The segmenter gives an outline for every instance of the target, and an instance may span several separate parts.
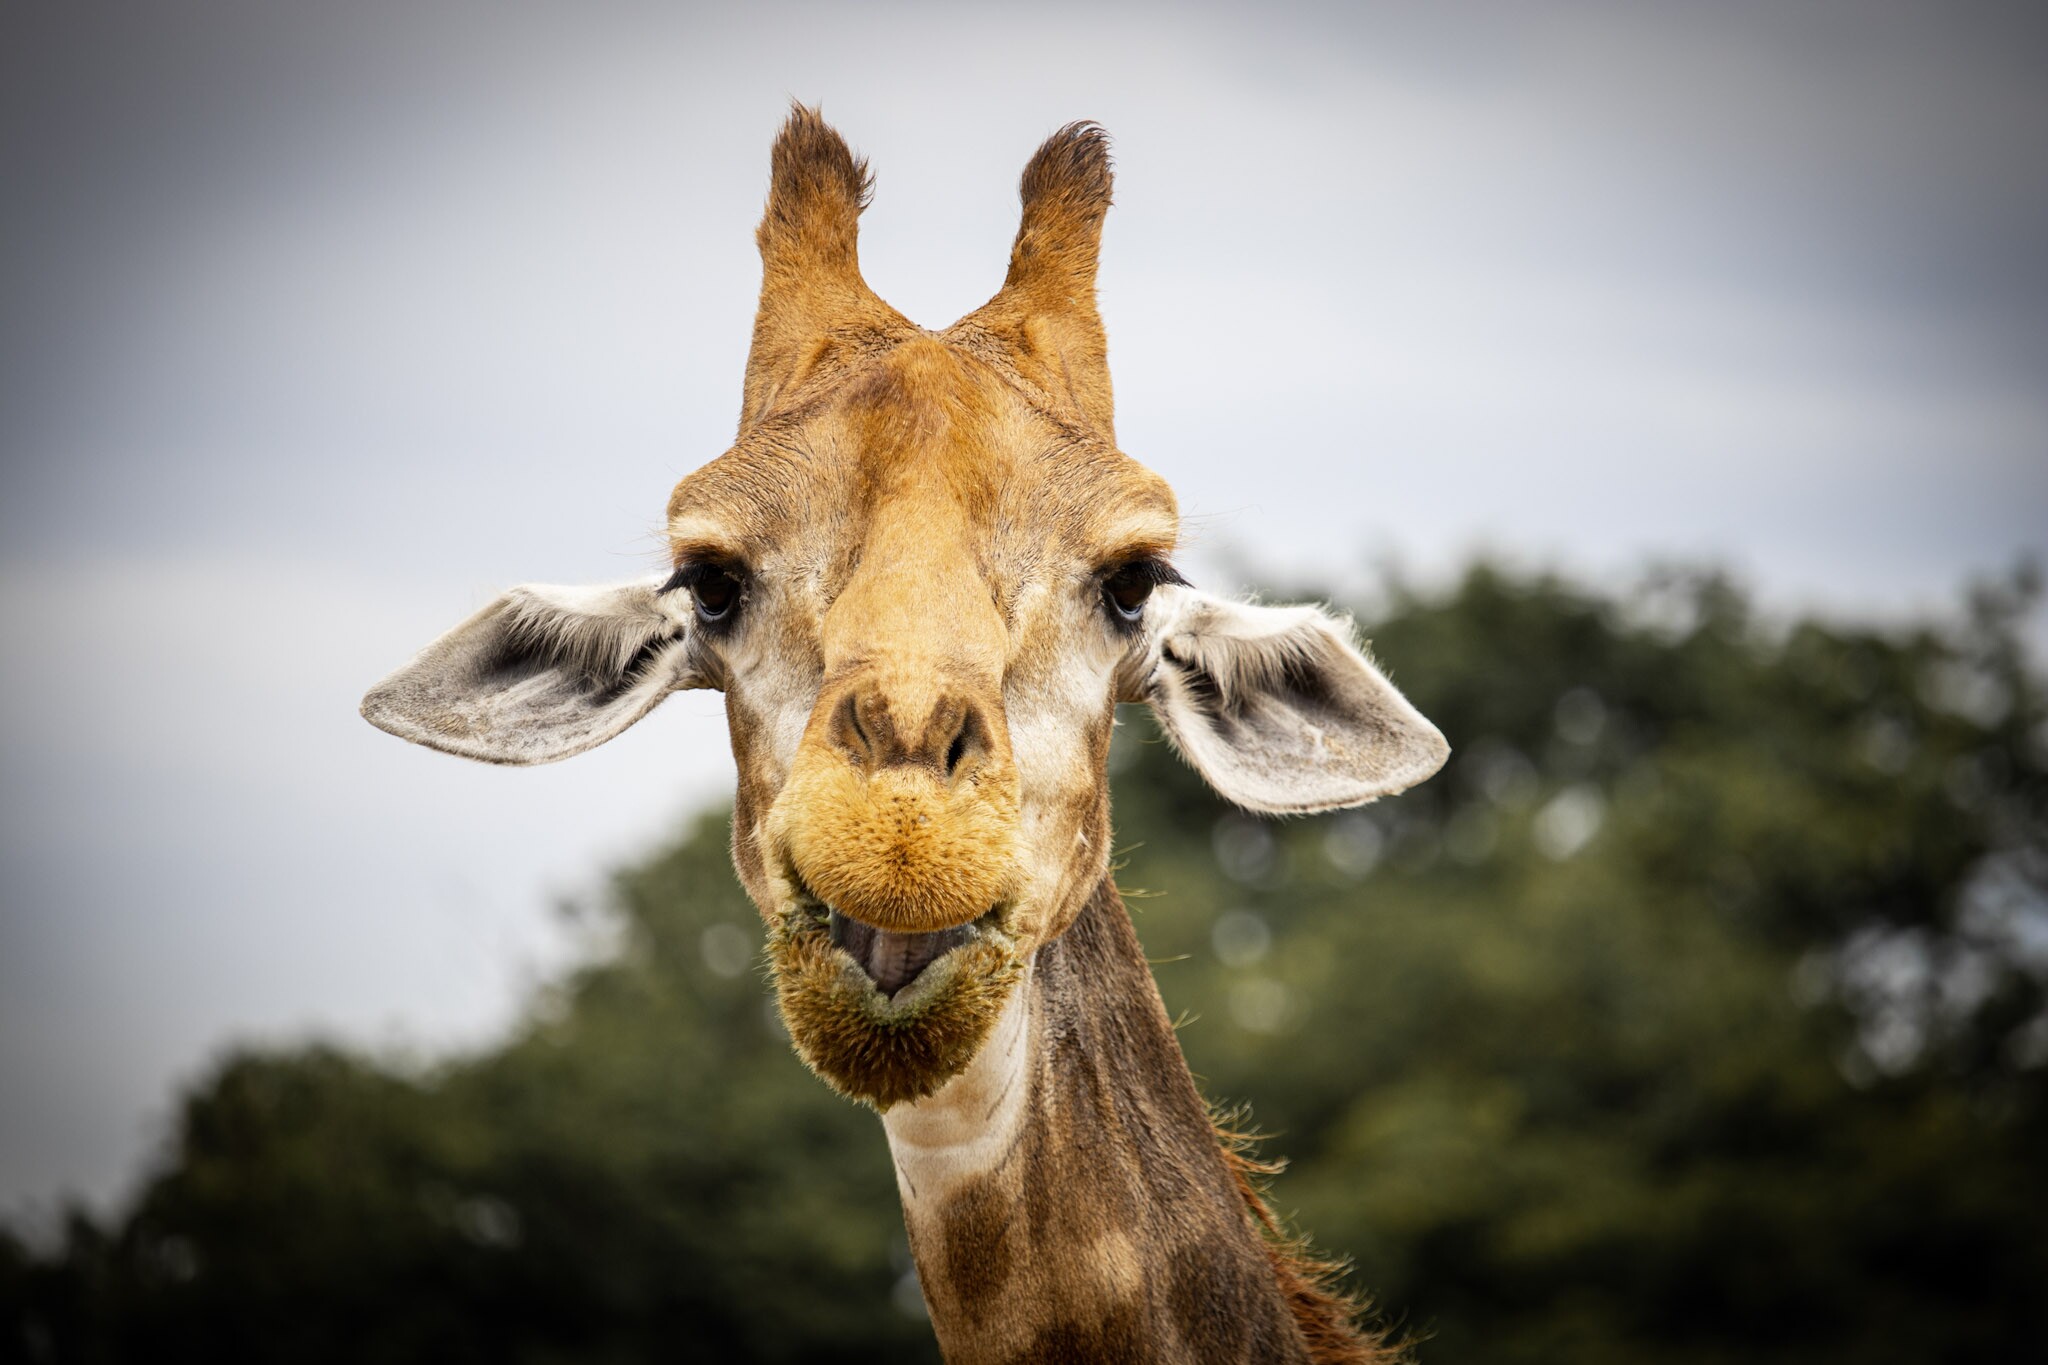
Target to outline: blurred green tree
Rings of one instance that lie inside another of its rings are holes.
[[[2017,635],[2037,588],[2023,576],[1981,590],[1952,617],[1906,632],[1758,621],[1739,592],[1713,574],[1663,574],[1618,599],[1481,565],[1441,595],[1392,588],[1371,632],[1409,694],[1453,739],[1452,764],[1424,788],[1368,810],[1275,824],[1224,808],[1133,713],[1112,752],[1121,872],[1190,1058],[1213,1096],[1246,1102],[1294,1165],[1274,1193],[1388,1308],[1426,1336],[1422,1358],[1472,1362],[2007,1361],[2048,1343],[2048,1087],[2048,702]],[[76,1213],[53,1246],[0,1232],[0,1358],[35,1360],[545,1361],[930,1359],[879,1126],[802,1072],[773,1017],[757,968],[758,922],[727,867],[725,817],[713,814],[615,882],[593,915],[614,946],[543,993],[505,1046],[422,1070],[326,1049],[232,1056],[188,1096],[169,1151],[132,1208],[107,1227]]]

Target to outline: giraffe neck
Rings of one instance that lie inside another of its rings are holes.
[[[892,1108],[884,1116],[913,1252],[939,1341],[949,1361],[1290,1361],[1310,1358],[1272,1259],[1193,1082],[1120,897],[1106,878],[1071,929],[1039,952],[987,1045],[965,1071],[928,1100]]]

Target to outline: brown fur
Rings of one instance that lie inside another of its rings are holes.
[[[1285,1236],[1254,1182],[1272,1171],[1249,1159],[1243,1137],[1215,1127],[1193,1084],[1121,898],[1105,878],[1072,929],[1041,951],[1030,989],[1036,993],[1032,1119],[1000,1166],[954,1195],[934,1215],[912,1215],[909,1225],[936,1328],[949,1360],[1238,1361],[1394,1362],[1399,1354],[1353,1325],[1360,1306],[1331,1289],[1336,1268],[1314,1260]]]

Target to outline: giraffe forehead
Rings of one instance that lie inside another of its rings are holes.
[[[1179,529],[1175,498],[1164,479],[1109,444],[1056,423],[992,371],[933,341],[900,347],[894,356],[851,377],[798,418],[763,424],[744,434],[735,448],[679,482],[669,506],[669,535],[679,558],[704,546],[749,563],[794,559],[831,578],[834,560],[848,573],[879,540],[922,539],[924,557],[958,555],[989,575],[1006,578],[1053,555],[1087,557],[1137,547],[1151,553],[1171,550]]]

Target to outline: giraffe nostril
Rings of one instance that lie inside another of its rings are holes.
[[[836,729],[840,743],[859,760],[866,761],[872,757],[873,751],[872,741],[859,715],[858,694],[849,693],[838,706]]]
[[[869,684],[855,686],[828,706],[827,741],[870,776],[898,766],[919,767],[949,782],[966,778],[992,746],[992,730],[985,708],[958,693],[940,698],[923,717],[922,723],[903,728],[892,713],[891,698],[877,686]]]
[[[943,756],[943,770],[948,779],[957,777],[971,758],[987,749],[987,732],[979,708],[970,702],[963,706],[958,724]]]

